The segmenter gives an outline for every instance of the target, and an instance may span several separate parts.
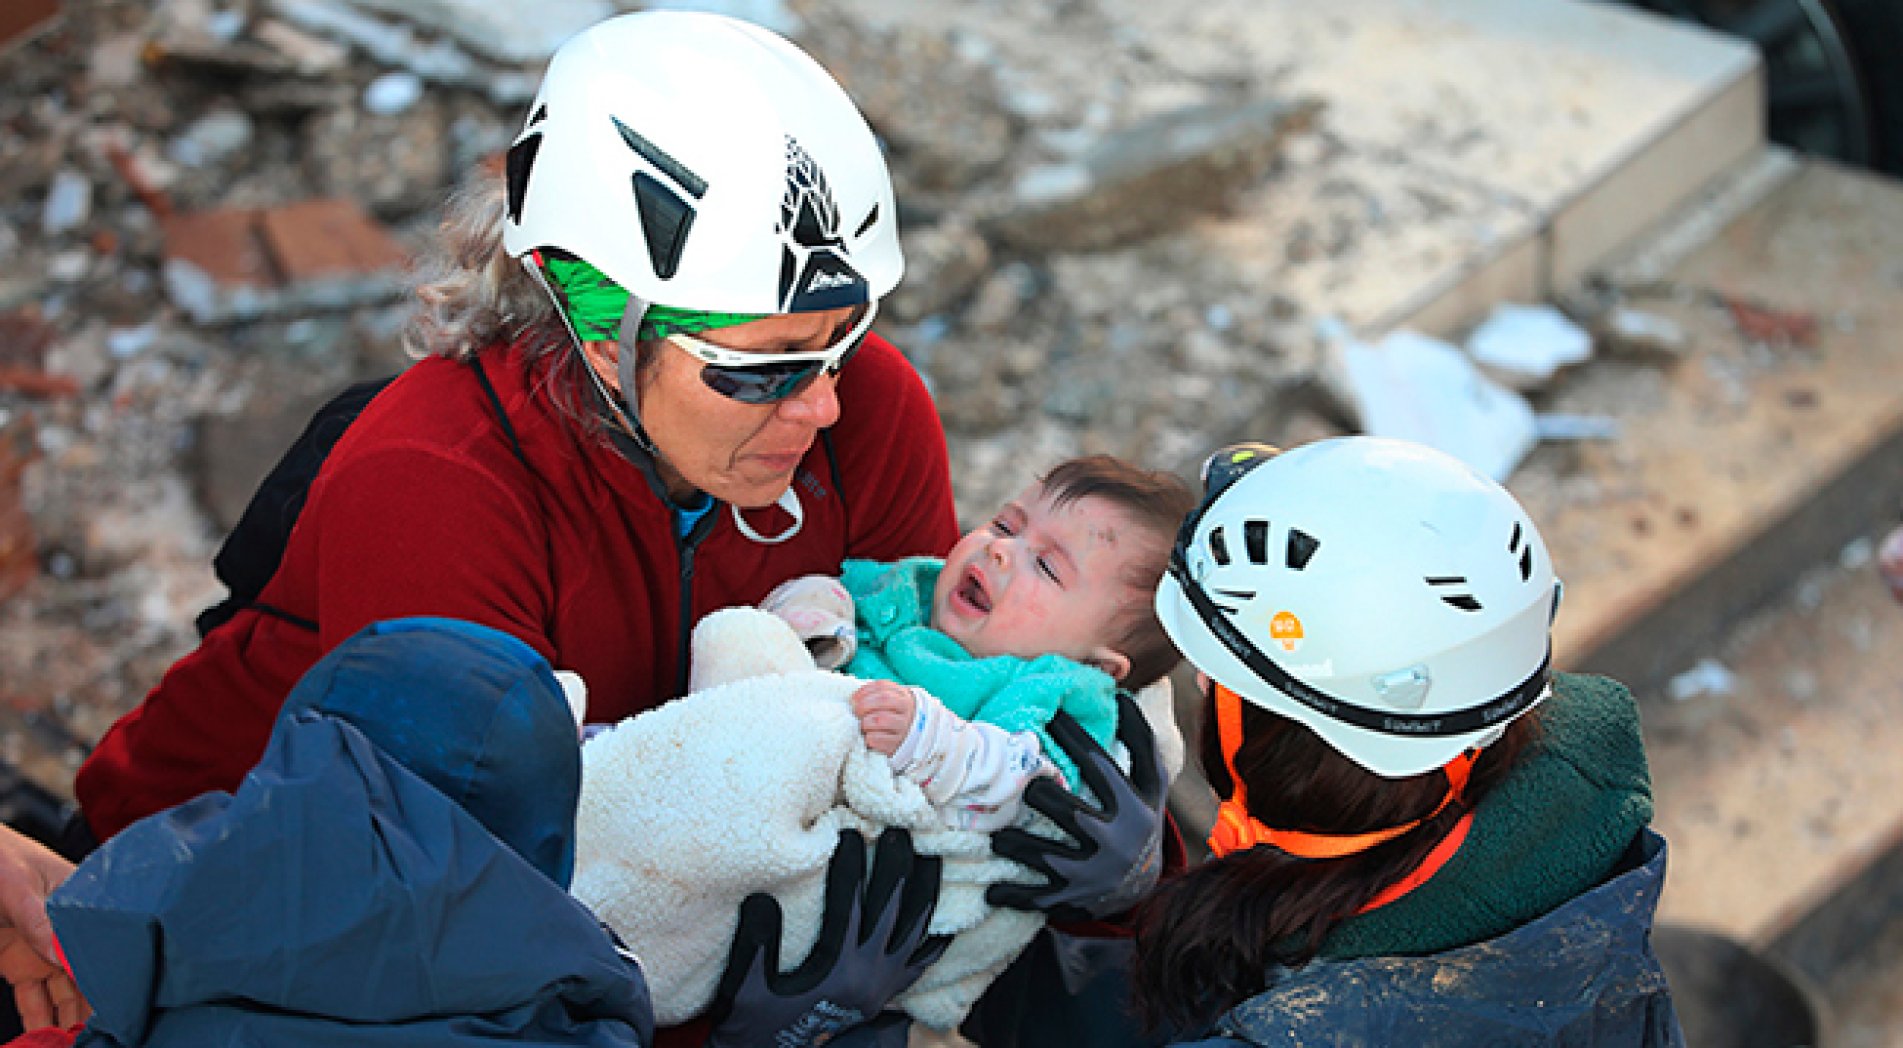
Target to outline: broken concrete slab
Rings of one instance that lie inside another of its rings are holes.
[[[1570,446],[1564,483],[1548,483],[1536,469],[1510,482],[1540,525],[1567,587],[1566,608],[1555,624],[1555,660],[1560,665],[1608,673],[1642,690],[1659,687],[1734,623],[1784,589],[1824,551],[1839,549],[1871,520],[1893,519],[1903,494],[1903,357],[1895,352],[1893,332],[1903,327],[1903,303],[1895,293],[1894,246],[1903,235],[1903,190],[1896,183],[1808,160],[1798,173],[1672,266],[1653,270],[1650,251],[1637,253],[1659,293],[1642,306],[1682,327],[1691,343],[1682,362],[1670,368],[1610,359],[1569,377],[1553,409],[1609,416],[1622,427],[1619,443]],[[1837,318],[1816,326],[1814,347],[1777,347],[1740,333],[1728,304],[1739,300],[1782,315]],[[1607,274],[1613,286],[1635,286],[1621,266]]]
[[[898,198],[906,209],[916,208],[934,198],[965,190],[1002,168],[1016,147],[1021,130],[1004,105],[995,64],[970,54],[955,35],[904,27],[882,32],[836,18],[816,23],[801,38],[814,46],[814,56],[835,76],[888,147]]]
[[[1494,479],[1503,481],[1534,446],[1536,438],[1534,412],[1522,397],[1488,379],[1458,347],[1403,328],[1371,345],[1351,338],[1337,343],[1339,373],[1366,434],[1409,440],[1442,450]]]
[[[429,81],[466,87],[482,92],[497,104],[520,104],[534,97],[538,78],[525,69],[499,67],[479,61],[447,39],[421,40],[409,25],[394,24],[372,16],[336,0],[268,0],[273,11],[298,28],[355,46],[386,66],[408,70]]]
[[[1179,227],[1192,218],[1224,210],[1242,190],[1259,182],[1286,137],[1312,126],[1320,106],[1308,100],[1269,99],[1232,105],[1208,104],[1168,112],[1101,139],[1075,160],[1039,166],[1020,176],[1007,203],[979,221],[988,238],[1021,250],[1038,253],[1097,250],[1120,246]]]
[[[991,256],[988,244],[968,222],[950,220],[932,226],[902,230],[901,237],[906,265],[905,277],[897,289],[881,303],[882,314],[888,313],[896,320],[915,322],[946,308],[971,292],[990,269]]]
[[[335,108],[314,115],[303,128],[304,164],[315,192],[323,195],[354,200],[380,219],[394,221],[443,204],[443,186],[454,180],[449,168],[452,152],[443,102],[433,97],[426,97],[398,114],[380,114],[354,105]]]
[[[472,51],[498,61],[517,63],[547,59],[564,40],[585,28],[616,13],[615,5],[605,0],[341,0],[350,6],[382,15],[400,17],[430,31],[448,36]]]
[[[164,221],[165,249],[163,280],[169,297],[198,324],[215,324],[311,309],[337,308],[396,297],[408,256],[393,237],[351,201],[335,198],[307,201],[270,209],[225,209],[174,216]]]
[[[1512,389],[1527,392],[1544,387],[1561,368],[1579,364],[1590,358],[1593,347],[1592,336],[1553,306],[1502,302],[1469,335],[1464,344],[1470,356],[1492,377]]]

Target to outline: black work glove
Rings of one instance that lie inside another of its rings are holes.
[[[1155,884],[1160,874],[1166,779],[1153,734],[1133,698],[1120,692],[1117,737],[1129,751],[1132,770],[1127,778],[1111,758],[1069,715],[1059,712],[1047,726],[1052,739],[1075,761],[1084,782],[1102,807],[1095,807],[1050,778],[1037,778],[1025,789],[1024,803],[1050,819],[1073,840],[1051,840],[1012,827],[998,831],[990,838],[993,852],[1044,875],[1045,884],[997,883],[987,890],[987,901],[995,906],[1041,911],[1062,922],[1107,917],[1127,910]]]
[[[824,911],[819,936],[808,958],[792,972],[779,971],[782,912],[775,898],[759,892],[744,900],[732,950],[709,1014],[715,1026],[708,1048],[795,1048],[828,1043],[884,1043],[880,1037],[860,1038],[877,1030],[895,1029],[903,1044],[903,1017],[878,1015],[890,1000],[905,989],[948,947],[951,937],[926,934],[940,889],[941,859],[915,855],[908,831],[888,828],[878,839],[869,877],[864,839],[857,831],[843,829],[827,873]],[[859,1037],[838,1039],[844,1030],[859,1030]]]

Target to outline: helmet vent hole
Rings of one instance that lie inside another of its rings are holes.
[[[1267,546],[1268,542],[1269,522],[1264,520],[1249,520],[1244,522],[1244,536],[1247,558],[1253,564],[1264,565],[1268,562]]]
[[[523,203],[525,199],[528,182],[543,136],[538,133],[525,138],[510,148],[505,156],[505,173],[508,215],[511,221],[520,223]]]
[[[1519,552],[1522,538],[1522,528],[1520,522],[1516,521],[1513,526],[1507,549],[1509,553]]]
[[[707,189],[707,182],[673,157],[617,118],[611,118],[625,144],[636,153],[696,199],[703,197]]]
[[[1523,582],[1530,580],[1532,571],[1531,546],[1522,551],[1519,561],[1520,574]]]
[[[681,253],[695,216],[693,207],[666,186],[643,171],[633,175],[633,189],[648,251],[655,274],[662,279],[669,279],[677,272]]]
[[[1298,529],[1291,529],[1289,533],[1286,554],[1286,566],[1294,570],[1304,570],[1319,546],[1319,540]]]
[[[1480,612],[1484,607],[1470,592],[1441,593],[1440,599],[1449,606],[1464,612]],[[1443,576],[1441,577],[1428,577],[1424,580],[1431,586],[1438,588],[1447,587],[1466,587],[1469,581],[1463,576]]]
[[[1228,549],[1226,536],[1223,527],[1218,526],[1209,533],[1208,542],[1211,554],[1219,566],[1228,566],[1232,560]]]
[[[547,106],[544,104],[537,107],[527,123],[530,128],[541,122],[547,118]]]
[[[879,204],[875,203],[852,235],[856,239],[862,236],[877,222],[880,212]]]
[[[1228,601],[1240,603],[1246,603],[1254,599],[1256,595],[1255,591],[1224,589],[1214,589],[1213,594],[1221,597]],[[1218,609],[1230,616],[1238,614],[1239,608],[1212,601]]]

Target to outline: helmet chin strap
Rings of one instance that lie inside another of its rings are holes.
[[[637,403],[633,398],[617,394],[608,388],[593,365],[587,361],[582,339],[562,306],[562,300],[531,253],[520,258],[522,264],[548,296],[555,307],[554,312],[570,335],[577,352],[583,354],[584,371],[602,399],[619,418],[631,438],[643,453],[658,459],[658,452],[640,420]],[[631,295],[622,319],[617,358],[618,378],[623,391],[633,390],[636,358],[634,334],[647,307],[647,302]]]
[[[628,305],[623,314],[618,335],[617,375],[622,393],[618,395],[607,387],[593,365],[584,359],[584,370],[602,398],[618,416],[641,451],[658,461],[659,453],[640,420],[637,401],[626,393],[636,388],[637,334],[640,322],[647,310],[648,303],[631,293]],[[737,529],[750,540],[765,545],[781,544],[795,537],[804,525],[804,509],[792,484],[775,501],[793,520],[790,526],[774,536],[763,536],[747,522],[738,506],[728,504]],[[561,299],[532,255],[524,255],[520,261],[549,297],[578,352],[582,352],[583,342],[561,304]]]
[[[792,524],[780,533],[770,537],[761,535],[750,526],[742,514],[739,507],[730,504],[730,509],[737,528],[743,535],[760,544],[771,545],[782,543],[796,536],[803,526],[803,507],[798,498],[794,485],[790,485],[775,502],[792,517]]]

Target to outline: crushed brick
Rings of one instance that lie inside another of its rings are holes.
[[[110,163],[135,196],[156,216],[162,219],[170,218],[174,212],[169,196],[155,186],[141,166],[137,158],[118,141],[111,141],[106,144],[105,154]]]
[[[45,321],[38,305],[28,305],[0,313],[0,369],[37,369],[42,366],[46,351],[56,339],[56,331]]]
[[[68,397],[77,395],[81,391],[78,381],[70,376],[49,373],[35,368],[28,368],[0,366],[0,391],[21,393],[30,396],[42,398]]]
[[[0,602],[4,602],[29,584],[38,574],[37,546],[31,519],[22,504],[20,494],[21,478],[34,450],[34,441],[29,419],[21,418],[0,429]]]
[[[394,239],[357,204],[344,198],[307,200],[263,212],[260,218],[261,235],[285,282],[293,285],[305,281],[368,275],[404,266],[408,257]]]

